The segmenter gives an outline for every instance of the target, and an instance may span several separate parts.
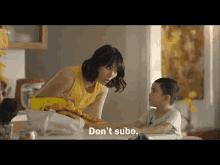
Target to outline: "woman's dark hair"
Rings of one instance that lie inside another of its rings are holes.
[[[179,90],[180,90],[178,82],[170,78],[162,78],[158,79],[155,81],[154,82],[159,84],[161,89],[163,93],[163,95],[168,95],[166,94],[170,95],[170,105],[173,105],[174,103],[177,99],[179,94]]]
[[[109,88],[115,87],[117,93],[120,89],[122,90],[121,92],[125,89],[126,85],[127,85],[123,78],[124,78],[125,74],[124,69],[125,71],[122,54],[119,52],[117,48],[113,47],[110,45],[104,45],[95,51],[93,55],[90,59],[84,61],[82,65],[82,72],[83,76],[87,81],[94,82],[97,78],[99,74],[99,69],[102,65],[103,66],[111,67],[114,63],[115,61],[117,68],[117,76],[105,85]]]

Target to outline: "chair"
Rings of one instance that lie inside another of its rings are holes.
[[[188,135],[184,132],[182,132],[182,140],[204,140],[202,138],[195,136],[186,136]],[[181,117],[185,119],[187,121],[188,127],[190,123],[190,120],[186,117],[181,114]],[[183,137],[183,135],[184,135],[184,136]]]

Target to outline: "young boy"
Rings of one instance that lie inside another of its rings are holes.
[[[181,138],[181,116],[180,112],[174,109],[171,109],[170,106],[173,105],[179,94],[179,87],[178,83],[174,80],[169,78],[161,78],[156,80],[153,84],[151,89],[151,93],[149,95],[149,100],[150,106],[153,106],[157,108],[155,109],[151,109],[143,114],[137,121],[132,124],[128,126],[128,125],[125,127],[136,127],[138,131],[142,131],[148,133],[154,133],[171,134],[175,134],[179,136],[178,138]]]

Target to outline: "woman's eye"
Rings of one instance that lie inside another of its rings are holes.
[[[107,67],[108,70],[112,69],[110,68],[112,67]]]

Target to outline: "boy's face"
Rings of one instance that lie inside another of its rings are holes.
[[[152,87],[151,88],[151,93],[149,95],[149,100],[150,106],[158,107],[159,105],[159,107],[163,104],[165,103],[165,95],[162,95],[162,91],[159,84],[157,83],[153,83]]]

